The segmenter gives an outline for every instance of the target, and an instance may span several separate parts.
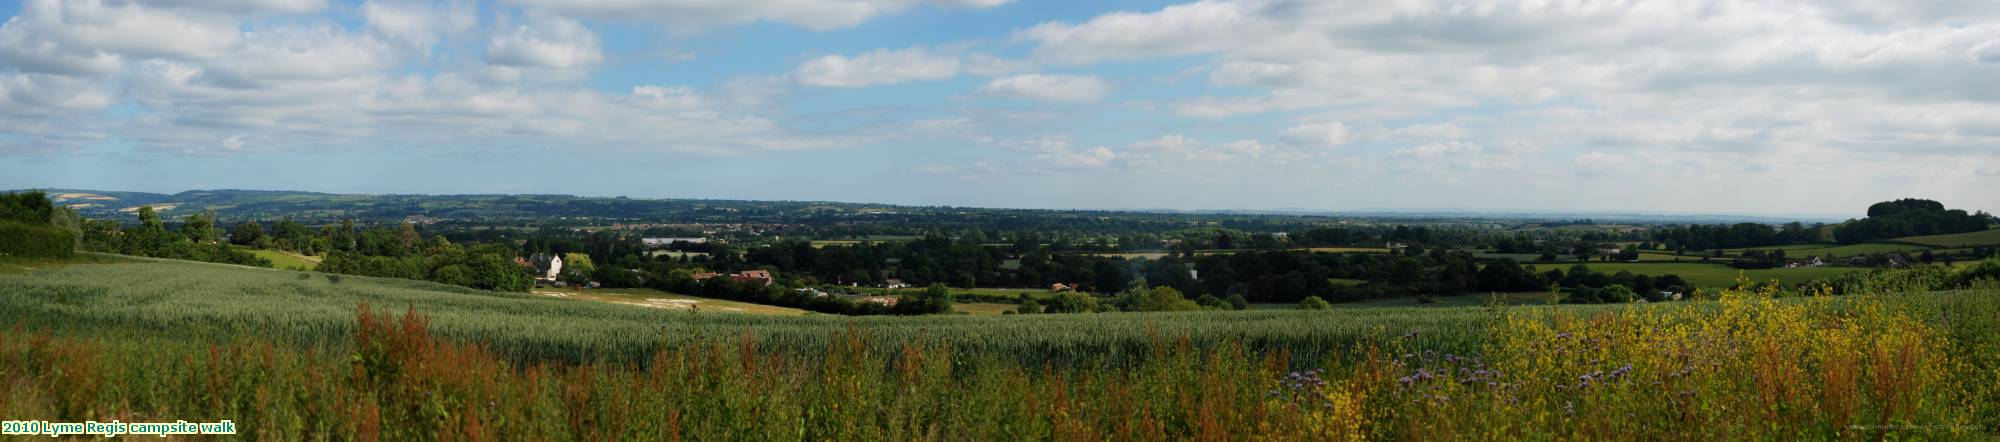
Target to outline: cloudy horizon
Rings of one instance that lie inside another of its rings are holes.
[[[2000,205],[2000,2],[1344,1],[1055,2],[1022,0],[459,1],[225,0],[179,1],[25,0],[0,8],[0,188],[77,188],[155,192],[231,188],[357,193],[531,193],[680,198],[819,200],[978,207],[1334,211],[1439,208],[1682,213],[1852,214],[1877,201],[1916,196],[1979,211]]]

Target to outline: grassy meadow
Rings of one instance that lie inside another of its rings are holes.
[[[260,249],[245,247],[236,247],[252,254],[269,260],[273,263],[273,267],[279,269],[311,271],[317,266],[322,257],[306,256],[293,252],[280,250]]]
[[[2000,229],[1990,229],[1985,231],[1955,234],[1908,237],[1891,240],[1894,242],[1916,244],[1948,248],[1960,248],[1987,245],[2000,245]]]
[[[638,307],[530,294],[485,292],[427,283],[159,260],[57,265],[0,275],[0,315],[14,320],[0,346],[0,416],[57,421],[233,420],[246,438],[284,440],[633,439],[874,440],[1430,440],[1993,439],[2000,417],[2000,289],[1989,282],[1956,292],[1910,292],[1885,287],[1871,294],[1835,297],[1812,293],[1724,291],[1713,298],[1676,303],[1570,306],[1486,304],[1452,297],[1447,306],[1271,311],[895,317],[779,316]]]

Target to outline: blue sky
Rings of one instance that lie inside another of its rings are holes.
[[[1876,200],[1921,196],[1976,210],[2000,208],[2000,34],[2000,7],[1990,2],[1460,1],[1226,1],[1176,2],[981,0],[501,0],[25,0],[0,7],[0,188],[57,187],[166,192],[211,188],[285,189],[351,193],[557,193],[659,197],[791,199],[1041,208],[1305,209],[1468,208],[1852,215]]]

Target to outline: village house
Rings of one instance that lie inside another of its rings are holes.
[[[899,279],[887,279],[879,286],[883,288],[894,289],[907,288],[911,286]]]
[[[1055,283],[1050,286],[1050,292],[1065,292],[1074,291],[1075,287],[1067,284],[1061,283]]]
[[[561,257],[553,254],[537,254],[529,258],[528,262],[534,270],[537,280],[551,281],[555,280],[560,273],[563,263]]]

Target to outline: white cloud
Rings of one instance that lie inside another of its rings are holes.
[[[1041,24],[1017,33],[1017,37],[1038,43],[1035,56],[1058,61],[1081,63],[1170,55],[1180,55],[1224,50],[1239,47],[1268,27],[1246,4],[1222,1],[1202,1],[1194,3],[1170,6],[1153,13],[1118,12],[1099,16],[1080,24],[1053,22]]]
[[[1108,81],[1092,76],[1033,74],[1024,74],[994,79],[990,81],[979,89],[981,93],[1002,97],[1066,103],[1089,103],[1101,101],[1115,88]]]
[[[528,68],[548,68],[567,69],[594,66],[603,59],[598,39],[595,33],[576,20],[544,16],[530,18],[529,23],[517,26],[507,33],[493,37],[487,48],[486,61],[501,66]]]
[[[1011,0],[740,0],[723,1],[703,0],[507,0],[531,9],[602,20],[641,21],[660,23],[672,27],[710,27],[762,21],[780,22],[817,30],[828,30],[853,26],[875,17],[899,12],[923,4],[953,7],[988,8],[1005,4]]]
[[[838,55],[827,55],[807,61],[798,67],[794,76],[802,84],[817,86],[838,87],[858,87],[891,84],[909,81],[946,79],[958,75],[961,61],[955,56],[934,54],[921,46],[898,50],[879,49],[850,58]]]
[[[226,18],[204,14],[196,14],[135,4],[107,3],[101,0],[30,0],[22,6],[21,13],[0,26],[0,63],[23,71],[72,75],[98,75],[117,70],[127,58],[206,58],[222,54],[238,43],[239,34],[234,24]]]
[[[477,25],[477,17],[473,5],[459,1],[444,3],[434,3],[406,0],[369,0],[360,5],[360,11],[369,28],[389,38],[420,49],[427,50],[440,39],[440,34],[450,34],[464,32]]]
[[[1325,146],[1336,146],[1348,143],[1350,139],[1348,128],[1340,122],[1335,122],[1312,123],[1297,125],[1288,128],[1284,134],[1285,140],[1304,145]]]

